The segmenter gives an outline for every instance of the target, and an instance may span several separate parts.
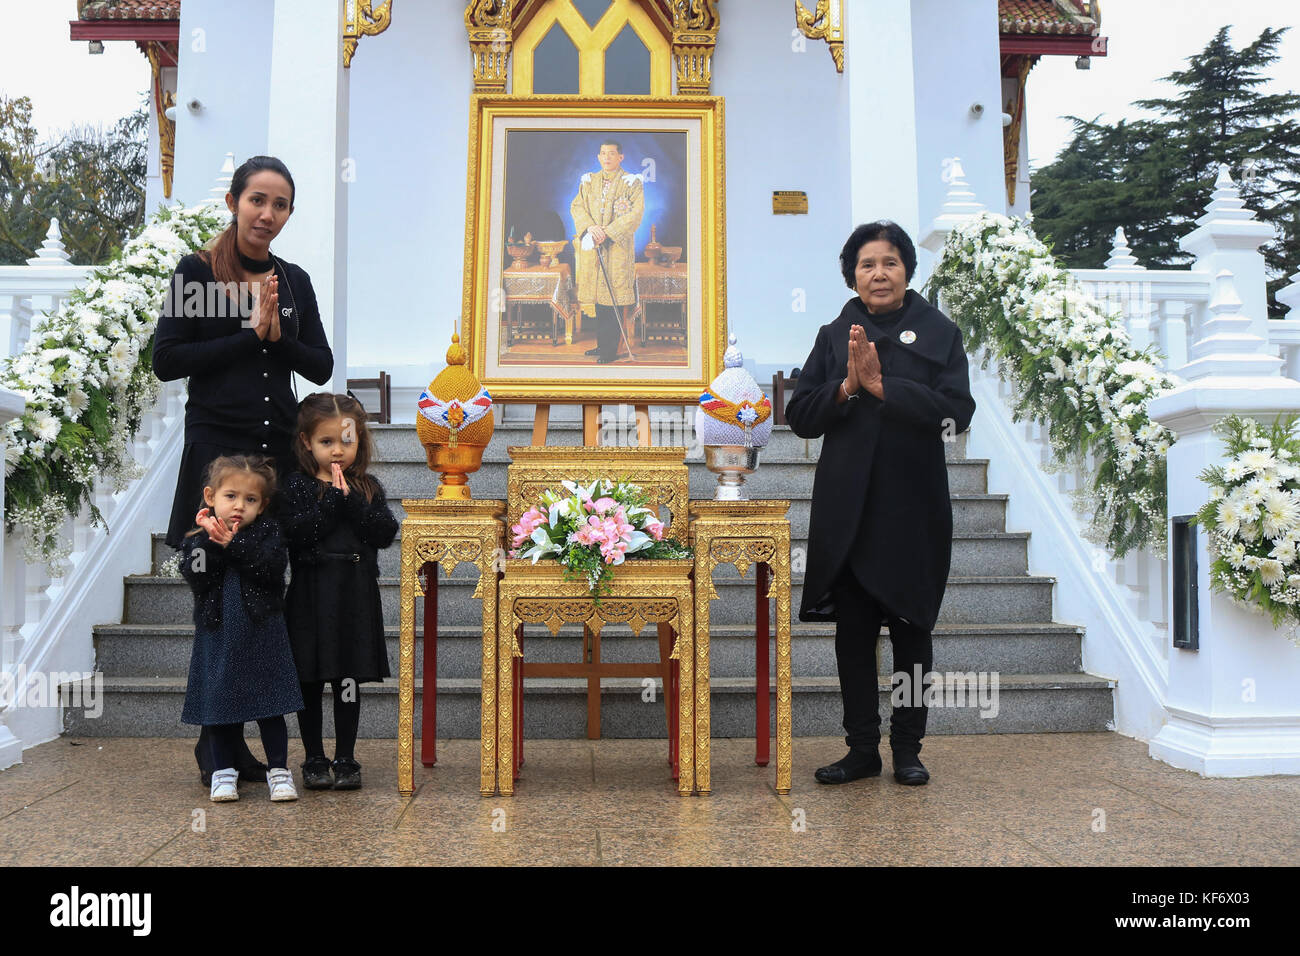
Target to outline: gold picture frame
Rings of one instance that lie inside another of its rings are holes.
[[[681,97],[475,94],[471,95],[462,326],[473,373],[497,400],[526,402],[693,403],[721,370],[726,339],[725,160],[723,98],[708,96]],[[607,177],[625,173],[641,179],[639,200],[647,211],[634,229],[634,269],[607,244],[600,249],[600,271],[590,268],[598,253],[583,254],[575,209],[591,209],[584,169],[600,177],[596,143],[617,137],[621,165]],[[600,364],[583,346],[595,344],[599,321],[608,335],[613,314],[622,326],[616,360]],[[617,310],[595,318],[579,297],[592,295],[592,276],[603,283]],[[650,243],[652,208],[671,232]],[[535,236],[516,209],[524,207],[545,224]],[[617,305],[630,286],[633,305]]]

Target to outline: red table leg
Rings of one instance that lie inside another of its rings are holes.
[[[769,565],[759,562],[756,567],[756,765],[764,767],[768,765],[770,754],[770,697],[769,674],[769,602],[767,597]]]
[[[436,762],[436,725],[437,679],[436,649],[437,641],[437,562],[426,562],[422,568],[426,583],[425,590],[423,637],[424,656],[423,673],[421,759],[424,767],[433,767]]]

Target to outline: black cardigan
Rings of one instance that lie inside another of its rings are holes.
[[[212,543],[206,531],[201,529],[184,540],[180,570],[194,593],[194,624],[217,628],[222,622],[222,601],[225,572],[232,565],[240,569],[242,581],[242,594],[249,617],[258,623],[282,612],[288,554],[280,527],[274,518],[262,515],[249,526],[240,528],[225,547]]]
[[[211,269],[198,254],[190,254],[180,259],[154,335],[152,362],[154,373],[163,381],[189,377],[184,441],[266,449],[291,447],[297,416],[297,402],[293,393],[291,373],[296,371],[320,386],[329,381],[333,370],[333,356],[325,335],[308,273],[292,263],[278,260],[281,339],[275,342],[259,339],[255,330],[244,326],[235,302],[223,294]]]
[[[377,550],[391,546],[400,526],[387,503],[384,490],[378,480],[371,476],[377,489],[369,503],[358,489],[352,487],[346,496],[337,488],[328,485],[320,494],[320,479],[296,471],[287,478],[277,508],[277,514],[289,543],[292,561],[295,567],[300,563],[315,564],[321,561],[319,545],[340,522],[346,521],[353,528],[366,551],[365,560],[373,567],[377,566]]]

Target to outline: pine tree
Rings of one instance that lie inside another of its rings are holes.
[[[1163,113],[1178,130],[1182,155],[1172,196],[1172,219],[1188,231],[1207,203],[1221,162],[1228,165],[1246,203],[1261,220],[1276,226],[1280,235],[1263,247],[1269,275],[1270,314],[1280,318],[1282,311],[1273,298],[1287,269],[1300,267],[1300,245],[1295,245],[1294,220],[1300,212],[1300,123],[1294,116],[1300,109],[1300,93],[1262,93],[1259,88],[1268,83],[1267,68],[1279,60],[1275,50],[1287,28],[1266,28],[1255,41],[1239,51],[1233,50],[1225,25],[1201,52],[1189,58],[1189,68],[1163,78],[1181,90],[1175,97],[1138,100],[1135,105]],[[1288,249],[1288,224],[1292,233]]]
[[[1054,237],[1056,252],[1073,268],[1097,268],[1105,261],[1115,226],[1123,226],[1135,255],[1149,268],[1186,265],[1191,259],[1178,248],[1178,240],[1192,230],[1209,201],[1220,163],[1228,165],[1248,207],[1278,230],[1278,237],[1263,247],[1269,278],[1270,316],[1279,317],[1283,311],[1273,295],[1285,282],[1285,273],[1300,268],[1300,120],[1300,93],[1261,93],[1269,67],[1280,59],[1275,50],[1287,28],[1265,29],[1255,41],[1239,51],[1233,49],[1225,25],[1201,52],[1188,58],[1189,67],[1162,78],[1178,88],[1173,97],[1138,100],[1134,105],[1160,114],[1157,120],[1117,123],[1114,127],[1075,119],[1075,136],[1056,161],[1034,175],[1033,209],[1037,231]]]

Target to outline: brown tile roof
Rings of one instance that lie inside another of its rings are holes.
[[[1002,34],[1023,35],[1089,35],[1100,26],[1100,15],[1095,0],[999,0],[999,12],[1000,30]]]
[[[82,20],[132,19],[157,20],[179,20],[180,0],[78,0],[78,17]]]

